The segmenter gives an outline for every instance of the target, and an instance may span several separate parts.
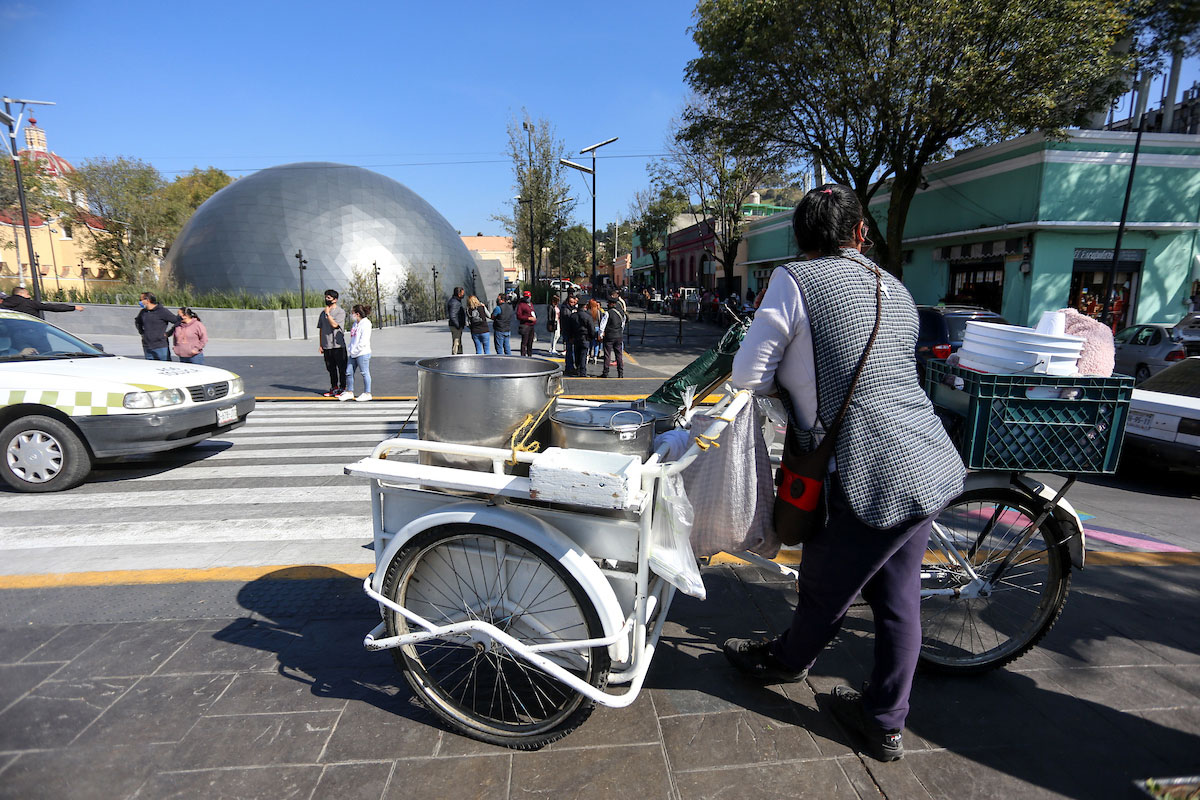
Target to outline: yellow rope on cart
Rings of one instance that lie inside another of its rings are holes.
[[[511,457],[505,462],[510,466],[514,466],[518,463],[517,458],[517,452],[536,452],[540,450],[540,444],[537,440],[530,441],[529,437],[545,417],[547,413],[558,397],[564,393],[561,381],[550,399],[536,416],[528,414],[510,437],[510,443]]]
[[[696,435],[695,440],[697,445],[702,451],[706,451],[710,446],[717,447],[722,446],[716,441],[720,434],[710,437],[703,433]],[[734,418],[725,416],[717,416],[712,419],[726,422],[728,424],[732,424],[735,420]],[[734,399],[741,394],[750,394],[750,390],[742,389],[735,392]]]

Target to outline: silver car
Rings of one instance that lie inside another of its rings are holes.
[[[1188,355],[1184,345],[1176,336],[1173,323],[1147,323],[1126,328],[1115,334],[1115,372],[1133,376],[1139,384],[1167,367],[1184,359]]]

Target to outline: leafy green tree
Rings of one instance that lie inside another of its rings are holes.
[[[170,230],[171,213],[163,191],[167,183],[152,165],[138,159],[101,157],[86,160],[67,178],[72,187],[85,193],[92,213],[99,219],[99,230],[94,229],[98,221],[92,220],[89,226],[80,225],[90,236],[86,249],[87,258],[112,267],[122,279],[135,282],[157,279],[155,268],[160,256],[164,238]]]
[[[552,252],[556,265],[561,253],[562,264],[559,264],[555,274],[563,278],[572,280],[586,276],[590,277],[591,271],[592,239],[590,230],[581,224],[576,224],[560,231],[557,235]]]
[[[62,211],[66,207],[65,199],[60,197],[53,177],[47,173],[44,162],[22,155],[20,159],[20,164],[27,208],[30,212],[45,217],[50,217]],[[0,210],[16,209],[19,218],[19,200],[13,163],[6,157],[0,165]]]
[[[728,136],[718,108],[703,98],[696,98],[685,112],[684,121],[676,121],[673,135],[666,144],[666,155],[650,168],[657,184],[678,187],[698,202],[692,206],[694,221],[705,221],[712,233],[712,247],[706,247],[708,254],[723,267],[727,276],[731,275],[746,222],[742,206],[757,188],[768,183],[778,183],[787,163],[785,151],[774,143],[761,140],[743,140]]]
[[[896,4],[891,0],[699,0],[692,34],[701,54],[686,67],[689,84],[710,100],[717,114],[691,116],[689,123],[716,125],[727,139],[764,147],[783,147],[819,158],[835,181],[852,187],[865,207],[884,188],[890,193],[886,220],[870,219],[882,262],[897,275],[901,274],[903,233],[911,200],[922,181],[922,169],[957,143],[994,141],[1035,130],[1054,131],[1081,121],[1116,97],[1129,57],[1114,46],[1128,31],[1131,20],[1124,0],[929,0]]]
[[[197,167],[190,172],[179,176],[173,181],[163,186],[161,192],[167,215],[166,224],[164,252],[168,250],[174,239],[193,213],[211,196],[231,183],[233,179],[223,171],[211,166],[203,170]]]
[[[641,247],[650,255],[653,265],[654,277],[653,281],[656,286],[663,286],[661,255],[667,244],[672,221],[688,207],[687,198],[678,187],[660,186],[655,189],[644,189],[636,193],[630,209],[630,214],[634,232],[637,236]]]
[[[524,111],[522,120],[515,117],[508,124],[508,152],[513,161],[514,189],[520,200],[514,198],[511,215],[494,215],[513,237],[518,263],[529,265],[531,251],[539,255],[565,227],[576,204],[566,180],[565,169],[558,160],[567,154],[562,140],[556,139],[554,126],[544,118],[534,122]],[[532,242],[530,221],[532,216]],[[535,263],[540,263],[540,258],[535,258]]]
[[[435,296],[432,278],[423,277],[416,268],[409,271],[397,293],[397,298],[403,311],[403,323],[409,323],[436,320],[441,316],[442,299]]]

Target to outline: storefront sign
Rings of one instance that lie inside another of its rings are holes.
[[[1089,261],[1112,262],[1114,249],[1093,249],[1077,248],[1074,252],[1074,261]],[[1122,249],[1119,261],[1124,262],[1143,262],[1145,258],[1145,250],[1131,249]]]

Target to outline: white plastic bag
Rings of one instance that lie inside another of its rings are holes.
[[[692,530],[692,542],[696,553],[701,556],[709,556],[722,551],[732,553],[747,550],[770,559],[777,554],[780,544],[772,523],[775,489],[769,455],[763,433],[763,423],[755,403],[748,403],[720,435],[717,443],[701,452],[694,462],[683,471],[684,484],[695,506],[695,523]],[[699,413],[692,420],[692,434],[706,431],[714,418]]]
[[[684,593],[705,600],[706,593],[690,542],[693,517],[693,510],[684,488],[681,476],[676,474],[663,478],[655,510],[650,539],[649,568]]]

